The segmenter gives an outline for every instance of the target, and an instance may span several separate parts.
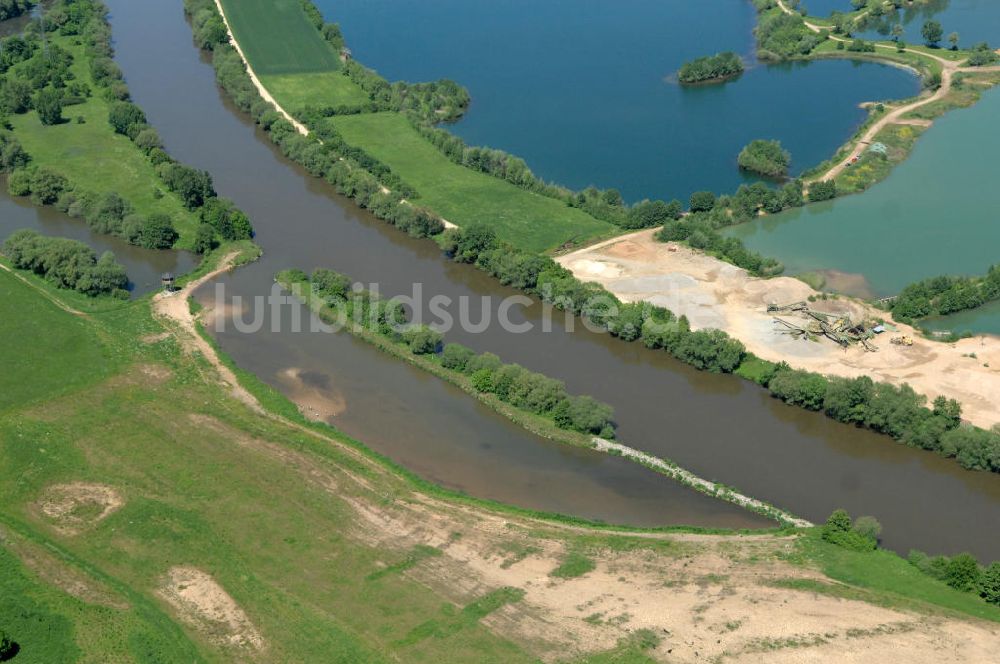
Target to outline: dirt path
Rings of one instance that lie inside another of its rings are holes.
[[[4,270],[26,285],[42,295],[46,299],[62,310],[75,316],[88,318],[88,314],[71,307],[33,283],[7,266],[0,263],[0,269]]]
[[[280,105],[277,101],[262,84],[244,53],[231,28],[220,0],[215,0],[216,6],[226,28],[230,43],[241,57],[249,77],[263,99],[272,104],[279,113],[301,134],[308,135],[309,131],[307,127],[298,121]]]
[[[871,143],[877,134],[890,124],[914,124],[901,118],[912,111],[944,98],[951,91],[954,72],[959,71],[989,71],[982,68],[960,68],[956,62],[910,48],[903,48],[904,51],[932,59],[942,64],[941,86],[932,95],[902,106],[896,107],[866,130],[864,134],[853,141],[851,153],[845,161],[839,163],[823,174],[815,177],[812,181],[832,180],[841,174],[850,164],[855,152],[863,145]],[[785,4],[784,0],[777,0],[778,5],[786,14],[799,15]],[[827,30],[805,20],[805,25],[817,34]],[[895,47],[882,44],[875,44],[876,48],[895,51]],[[840,42],[848,42],[846,38],[836,37],[831,34],[830,39]]]
[[[681,245],[656,242],[653,229],[619,237],[557,258],[558,262],[572,271],[579,280],[599,283],[624,301],[648,301],[687,316],[694,329],[716,328],[726,331],[758,356],[771,361],[786,361],[794,367],[829,375],[853,377],[865,375],[898,385],[909,383],[915,390],[932,398],[942,395],[962,402],[964,418],[987,429],[1000,421],[1000,338],[988,336],[965,339],[953,344],[926,340],[909,326],[897,325],[898,330],[875,339],[880,351],[872,353],[855,346],[846,350],[827,340],[815,342],[798,340],[776,331],[773,316],[765,310],[769,303],[788,304],[821,295],[806,284],[790,276],[761,280],[734,266]],[[813,305],[817,310],[851,314],[852,319],[884,318],[886,314],[860,301],[842,297],[835,300],[818,301]],[[889,337],[901,335],[911,336],[915,343],[910,347],[891,344]]]
[[[172,328],[181,346],[189,352],[196,352],[203,356],[212,366],[234,397],[259,413],[265,412],[255,397],[242,386],[230,368],[223,363],[213,347],[197,332],[195,318],[190,309],[188,299],[197,288],[223,273],[231,270],[238,252],[232,252],[221,259],[217,268],[184,286],[181,290],[170,293],[163,292],[155,296],[152,303],[153,312]]]

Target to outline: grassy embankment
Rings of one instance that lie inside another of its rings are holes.
[[[261,416],[228,396],[202,358],[185,354],[151,314],[149,300],[109,303],[105,309],[82,317],[59,308],[49,297],[75,307],[78,299],[28,275],[25,282],[0,270],[0,322],[10,356],[34,358],[0,374],[0,460],[7,471],[0,478],[0,587],[0,612],[5,632],[20,644],[24,661],[122,660],[180,662],[260,659],[250,648],[225,644],[234,629],[220,622],[189,623],[162,596],[170,569],[190,566],[209,574],[236,603],[265,643],[267,661],[318,661],[336,653],[347,661],[534,661],[520,645],[484,628],[479,620],[504,604],[521,601],[518,589],[483,590],[459,606],[409,576],[441,557],[434,547],[407,548],[403,541],[368,539],[369,522],[357,518],[350,505],[361,502],[375,509],[414,503],[418,492],[446,499],[431,510],[443,510],[455,500],[476,511],[486,505],[413,479],[326,426],[306,424],[281,396],[244,374],[240,376],[265,405],[295,420]],[[893,553],[849,553],[807,534],[788,562],[820,569],[837,583],[817,583],[798,589],[839,595],[918,611],[999,620],[1000,612],[919,573]],[[697,549],[663,540],[603,533],[598,526],[566,531],[533,520],[500,535],[499,552],[520,559],[557,541],[570,554],[552,571],[555,579],[575,559],[586,573],[593,557],[645,550],[652,556],[696,555]],[[72,491],[77,482],[106,486],[122,502],[103,518],[101,502]],[[59,485],[77,500],[62,514],[44,507],[59,496]],[[525,512],[496,507],[514,520]],[[641,657],[631,645],[617,654]]]
[[[495,228],[502,239],[529,251],[551,251],[567,243],[577,244],[613,234],[615,227],[558,201],[532,193],[492,176],[467,169],[448,160],[410,125],[401,113],[387,112],[337,117],[330,120],[348,143],[358,146],[385,163],[420,194],[416,202],[458,226],[482,222]],[[337,55],[306,17],[298,0],[252,0],[248,2],[223,0],[226,16],[252,67],[275,98],[290,112],[310,104],[335,105],[367,101],[367,96],[346,76],[341,73]]]
[[[69,51],[74,57],[71,69],[77,80],[87,84],[94,93],[84,103],[65,107],[63,114],[67,121],[58,125],[44,126],[35,111],[9,117],[14,134],[31,158],[33,165],[47,167],[63,175],[74,185],[84,190],[101,193],[115,191],[132,204],[135,212],[144,216],[160,212],[170,217],[180,237],[176,248],[186,248],[191,245],[198,222],[194,215],[186,209],[177,195],[168,191],[145,155],[125,136],[117,134],[108,122],[109,102],[101,95],[101,90],[94,82],[89,69],[89,60],[82,45],[76,43],[77,38],[49,33],[50,44],[57,45]]]

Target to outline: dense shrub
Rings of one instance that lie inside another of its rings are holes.
[[[127,296],[128,281],[124,267],[117,263],[109,251],[99,258],[86,244],[71,239],[47,237],[30,230],[20,230],[8,237],[3,246],[4,253],[16,268],[29,270],[43,277],[58,287],[77,291],[92,296],[111,294]]]
[[[772,59],[777,60],[805,56],[826,39],[825,35],[812,32],[806,25],[802,17],[783,13],[778,13],[761,19],[755,30],[758,47],[758,57],[765,60]]]
[[[832,180],[814,182],[810,185],[808,193],[809,200],[813,202],[823,201],[832,199],[837,196],[837,192],[836,183]]]
[[[738,156],[738,164],[741,169],[771,177],[782,177],[787,175],[791,160],[790,154],[782,148],[781,143],[775,140],[758,140],[753,141],[744,148]]]
[[[855,551],[871,551],[877,547],[877,538],[880,526],[876,528],[877,521],[869,517],[861,517],[862,527],[858,528],[853,525],[851,518],[845,510],[839,508],[831,514],[822,528],[822,539],[836,545]]]
[[[931,278],[919,281],[904,288],[896,298],[890,302],[889,308],[896,320],[908,323],[923,317],[943,315],[978,307],[986,303],[1000,298],[1000,266],[992,266],[984,277],[958,277],[946,276]]]
[[[734,52],[724,52],[711,56],[705,56],[685,63],[678,72],[678,80],[682,83],[692,83],[729,78],[744,72],[744,65],[742,59]]]

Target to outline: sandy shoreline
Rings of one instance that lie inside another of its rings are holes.
[[[828,375],[854,377],[865,375],[897,385],[907,383],[930,399],[943,395],[961,402],[965,420],[987,429],[1000,421],[1000,338],[989,336],[969,338],[950,344],[923,339],[912,327],[896,324],[897,332],[887,332],[874,340],[880,351],[870,353],[859,347],[845,349],[828,340],[807,341],[780,334],[766,308],[769,303],[785,304],[805,300],[820,293],[793,277],[756,278],[739,268],[676,243],[661,243],[653,240],[654,229],[615,238],[556,259],[582,281],[598,282],[624,301],[646,300],[688,317],[694,329],[715,328],[724,330],[761,358]],[[853,319],[887,318],[887,314],[858,300],[842,297],[813,303],[814,309],[835,313],[851,313]],[[892,345],[889,338],[902,335],[913,337],[913,347]]]

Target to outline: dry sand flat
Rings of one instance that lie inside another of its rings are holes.
[[[844,349],[829,340],[809,341],[778,333],[772,314],[766,312],[767,303],[787,304],[820,294],[802,281],[789,277],[759,279],[734,266],[681,245],[654,241],[652,229],[610,240],[558,258],[580,280],[598,282],[624,301],[646,300],[688,317],[694,329],[720,328],[744,343],[748,350],[762,358],[829,375],[855,377],[864,375],[898,385],[906,383],[931,399],[941,395],[960,401],[965,419],[987,429],[1000,421],[1000,339],[992,336],[978,337],[947,344],[923,339],[910,326],[898,325],[898,332],[881,335],[875,341],[880,351],[871,353],[858,346]],[[887,315],[859,301],[843,297],[814,303],[814,309],[836,313],[849,312],[855,320]],[[915,339],[912,348],[890,344],[890,337],[902,334]],[[795,321],[794,313],[783,317]]]

